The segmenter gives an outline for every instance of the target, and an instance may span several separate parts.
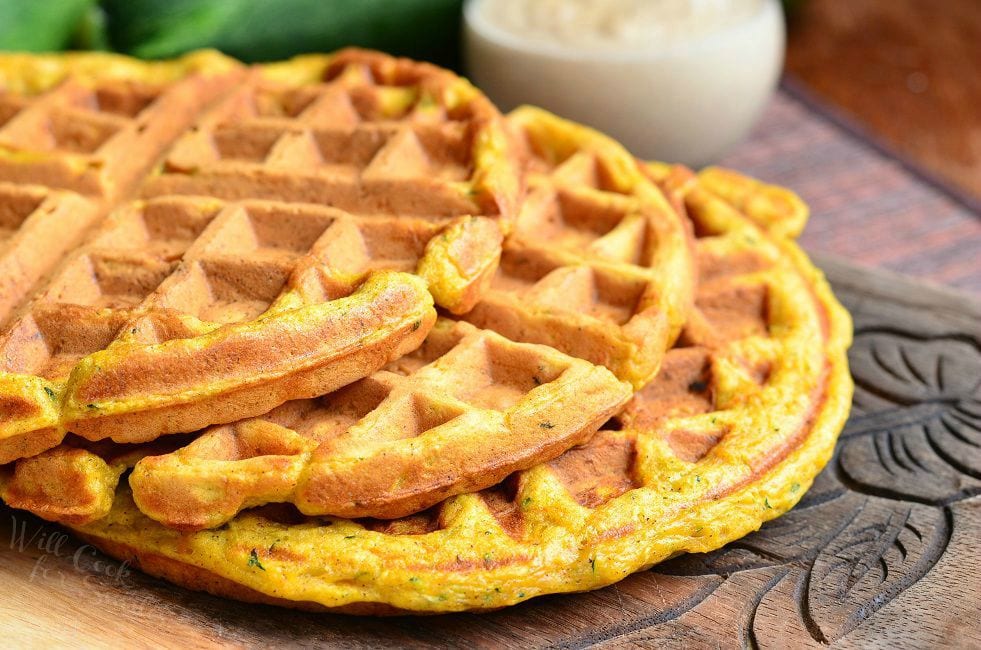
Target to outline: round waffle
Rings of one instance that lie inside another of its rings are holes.
[[[362,216],[395,215],[444,223],[466,217],[450,236],[433,241],[437,254],[424,259],[418,270],[439,305],[456,314],[469,310],[484,290],[498,262],[502,234],[509,232],[520,193],[517,153],[508,140],[502,116],[486,97],[464,79],[436,66],[355,48],[328,55],[311,55],[251,68],[244,82],[208,112],[172,146],[159,170],[145,181],[143,195],[199,194],[231,200],[254,198],[328,205]]]
[[[435,320],[434,301],[452,313],[467,310],[481,297],[497,267],[503,236],[510,228],[520,186],[515,153],[498,110],[463,78],[432,66],[357,49],[246,69],[215,53],[199,53],[173,63],[149,64],[108,56],[0,57],[0,182],[0,198],[6,199],[0,217],[0,351],[0,464],[57,446],[69,431],[87,439],[133,443],[262,414],[289,400],[325,394],[368,375],[420,344]],[[103,218],[163,152],[162,165],[141,185],[145,200],[124,203]],[[53,244],[52,230],[61,228],[66,238]]]
[[[146,62],[119,55],[89,52],[52,55],[0,54],[0,181],[34,184],[70,190],[111,202],[124,198],[140,180],[168,144],[179,135],[205,106],[230,88],[245,73],[241,64],[214,51],[198,51],[172,61]]]
[[[494,330],[512,339],[540,343],[606,367],[638,389],[656,374],[664,353],[676,339],[690,312],[694,281],[694,269],[690,225],[636,165],[633,158],[619,143],[596,131],[532,107],[523,107],[509,114],[508,122],[529,155],[526,176],[528,193],[516,218],[514,231],[506,241],[499,268],[483,297],[463,318],[476,325]]]
[[[851,337],[850,321],[821,274],[792,241],[755,223],[778,224],[797,217],[794,206],[771,218],[750,217],[736,209],[743,201],[726,200],[685,169],[656,165],[647,170],[679,208],[686,209],[694,226],[699,277],[693,314],[654,380],[638,392],[625,409],[586,443],[480,492],[456,495],[423,512],[393,520],[301,516],[295,509],[266,506],[242,512],[219,528],[189,534],[161,525],[140,512],[127,485],[119,487],[107,516],[72,528],[108,553],[179,584],[235,598],[297,607],[373,613],[454,611],[502,607],[544,594],[595,589],[682,552],[706,552],[744,535],[794,506],[829,457],[847,414],[852,390],[845,353]],[[7,496],[31,485],[26,477],[5,482]],[[76,467],[92,453],[79,449]]]
[[[421,347],[370,376],[322,398],[290,402],[260,417],[202,431],[189,442],[185,439],[162,440],[154,447],[67,445],[18,462],[2,491],[8,503],[54,520],[83,523],[105,517],[120,474],[136,462],[128,481],[141,511],[170,527],[187,530],[218,527],[246,508],[269,503],[292,503],[304,514],[396,518],[414,514],[452,495],[491,487],[513,472],[551,459],[588,438],[632,397],[632,390],[606,370],[544,346],[512,342],[491,331],[444,319],[437,324]]]

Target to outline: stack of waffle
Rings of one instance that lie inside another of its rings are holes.
[[[530,107],[504,117],[474,87],[444,69],[374,53],[351,50],[248,68],[212,52],[152,65],[109,55],[0,56],[0,494],[7,504],[63,524],[103,550],[175,583],[247,601],[365,613],[488,610],[544,594],[598,588],[676,554],[716,549],[794,506],[830,455],[852,392],[845,357],[851,325],[823,278],[792,240],[804,225],[807,210],[792,193],[728,171],[642,163],[604,135]]]

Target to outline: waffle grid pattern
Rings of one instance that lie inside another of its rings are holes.
[[[463,317],[479,326],[497,330],[509,338],[545,344],[611,369],[617,376],[638,388],[648,383],[656,373],[664,352],[678,335],[690,309],[694,273],[689,226],[643,174],[627,151],[604,135],[527,106],[511,114],[508,121],[526,143],[532,157],[528,174],[529,193],[516,220],[514,233],[505,244],[500,267],[485,298]]]
[[[147,363],[179,365],[168,369],[182,374],[184,391],[197,399],[217,381],[219,393],[256,383],[254,373],[263,371],[268,398],[257,397],[249,408],[255,416],[280,402],[274,380],[325,360],[351,353],[345,348],[371,334],[372,323],[385,335],[400,329],[409,340],[420,340],[426,331],[409,331],[433,320],[431,301],[421,282],[401,273],[378,273],[362,284],[368,271],[413,265],[413,259],[385,259],[385,255],[423,254],[427,235],[440,232],[427,223],[400,223],[402,233],[384,230],[385,221],[363,222],[337,210],[262,202],[225,204],[212,198],[171,197],[131,204],[113,213],[85,245],[66,259],[0,343],[7,381],[42,382],[43,402],[60,404],[61,412],[51,412],[49,425],[93,439],[108,437],[124,442],[146,441],[162,433],[201,428],[214,412],[195,413],[194,404],[169,398],[174,376],[167,372],[146,373]],[[276,317],[285,321],[295,352],[272,347],[266,357],[246,356],[237,365],[227,364],[217,376],[209,349],[246,342],[253,322],[261,321],[266,331],[275,333]],[[156,395],[163,406],[180,408],[179,415],[133,428],[128,413],[145,419],[148,396]],[[315,394],[339,387],[353,369],[302,388]],[[333,310],[306,324],[302,316],[336,300]],[[360,315],[363,321],[353,332],[338,317]],[[127,379],[103,388],[98,380],[107,374]],[[338,340],[317,341],[325,325]],[[381,365],[392,356],[377,353],[371,363]],[[344,256],[330,255],[337,246],[344,248]]]
[[[421,342],[434,319],[431,295],[450,311],[466,309],[479,298],[495,269],[518,187],[498,112],[467,82],[434,67],[366,52],[346,52],[245,69],[214,53],[200,53],[171,64],[135,64],[102,55],[4,59],[1,140],[14,148],[32,141],[44,151],[2,157],[16,179],[34,174],[93,193],[94,207],[65,229],[66,240],[35,258],[4,297],[0,394],[6,407],[0,426],[0,461],[35,454],[60,442],[68,429],[85,438],[134,442],[263,413],[287,400],[321,394],[362,377]],[[289,154],[294,139],[318,140],[331,162],[318,167],[316,176],[341,195],[284,194],[294,207],[263,207],[261,201],[223,208],[219,199],[174,195],[158,186],[174,176],[197,182],[209,176],[203,169],[175,171],[203,137],[235,159],[234,142],[245,149],[274,131],[279,153],[257,165],[287,183],[302,176],[310,161]],[[45,206],[26,217],[16,205],[8,221],[22,224],[0,252],[0,264],[13,269],[36,251],[45,236],[30,235],[61,224],[60,210]],[[153,159],[213,98],[244,79],[174,145],[159,172],[144,184],[148,200],[119,207],[100,230],[81,238],[128,189]],[[63,107],[86,113],[66,120],[86,133],[58,139]],[[57,169],[97,169],[99,174],[64,180]],[[0,188],[29,200],[40,190],[13,184]],[[116,125],[85,145],[95,122]],[[332,207],[300,207],[298,201],[313,198]],[[440,197],[456,200],[453,210],[442,210]],[[218,76],[196,75],[196,70],[215,68]],[[62,202],[84,200],[62,191]],[[68,252],[68,259],[53,270],[54,261]],[[390,269],[414,272],[425,281]]]
[[[699,267],[705,280],[699,287],[695,317],[666,359],[662,373],[628,405],[626,411],[585,444],[483,492],[456,496],[421,514],[395,521],[295,518],[262,508],[241,514],[220,529],[177,538],[177,533],[150,521],[136,509],[124,487],[109,518],[80,527],[81,534],[104,542],[119,556],[152,548],[153,572],[181,581],[187,563],[204,571],[211,591],[267,602],[299,601],[356,611],[480,609],[512,604],[539,594],[596,588],[677,553],[707,551],[741,536],[795,505],[829,455],[848,408],[851,386],[844,358],[850,331],[847,315],[835,302],[827,286],[793,242],[765,232],[681,169],[664,176],[652,172],[679,206],[683,202],[696,226]],[[763,296],[760,301],[730,300],[742,292]],[[247,562],[254,554],[267,572],[261,575]]]
[[[1,181],[43,184],[113,201],[117,200],[133,189],[168,144],[187,127],[200,110],[229,87],[242,71],[237,63],[215,52],[200,52],[168,63],[142,64],[114,55],[90,54],[30,58],[22,55],[0,55],[0,177]]]
[[[147,179],[144,195],[199,194],[231,199],[262,198],[330,205],[361,215],[401,215],[442,222],[463,216],[472,218],[488,243],[484,261],[467,270],[466,282],[447,282],[437,269],[423,269],[438,304],[457,314],[469,310],[493,271],[488,260],[500,258],[500,240],[509,230],[518,195],[517,169],[497,110],[463,79],[430,66],[361,53],[344,53],[331,57],[305,57],[287,64],[274,64],[255,69],[245,84],[209,113],[174,145],[159,174]]]
[[[129,480],[142,510],[169,526],[184,529],[213,528],[230,520],[242,508],[273,502],[290,502],[309,515],[399,518],[425,509],[452,495],[493,486],[518,469],[527,468],[587,439],[628,401],[633,392],[604,369],[568,357],[547,347],[516,343],[460,322],[442,321],[420,349],[388,365],[386,369],[324,398],[288,403],[266,416],[203,432],[193,443],[169,455],[145,458],[137,464]]]
[[[55,190],[36,185],[21,185],[0,182],[0,327],[4,326],[38,280],[54,266],[63,255],[80,241],[87,229],[93,225],[101,214],[100,205],[74,193]],[[57,231],[58,237],[50,236]]]
[[[791,240],[806,219],[806,208],[790,193],[723,170],[690,171],[657,163],[643,166],[607,137],[529,107],[513,113],[508,125],[470,84],[436,68],[365,52],[351,51],[250,68],[213,64],[228,84],[206,93],[186,71],[199,65],[129,64],[109,56],[7,59],[0,73],[0,182],[12,206],[0,214],[0,268],[18,268],[70,206],[87,216],[67,230],[69,240],[14,276],[18,289],[0,308],[7,324],[0,342],[0,495],[7,503],[64,523],[111,554],[140,561],[145,570],[181,583],[248,600],[376,613],[497,608],[543,594],[597,588],[676,554],[716,549],[794,506],[827,459],[847,412],[851,389],[845,357],[851,325],[823,278]],[[140,189],[144,200],[119,206],[147,165],[195,118]],[[520,175],[510,153],[525,146],[531,163]],[[433,302],[468,321],[437,320]],[[518,213],[519,178],[527,179],[528,196]],[[222,96],[209,110],[195,101]],[[52,187],[24,185],[38,175]]]

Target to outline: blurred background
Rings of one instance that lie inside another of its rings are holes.
[[[740,143],[685,162],[721,162],[798,189],[817,214],[802,241],[809,247],[981,293],[981,72],[981,0],[785,0],[786,44],[778,91],[752,112],[753,131],[739,133]],[[305,52],[328,51],[349,45],[372,47],[465,70],[461,32],[464,0],[0,0],[0,49],[38,51],[73,49],[111,50],[147,58],[171,57],[200,47],[213,47],[247,62],[274,60]],[[584,75],[575,93],[586,96],[602,75]],[[638,154],[651,155],[642,142],[621,136]]]

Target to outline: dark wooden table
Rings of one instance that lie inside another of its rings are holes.
[[[837,255],[857,265],[886,268],[925,281],[945,284],[981,295],[981,214],[977,205],[933,182],[910,162],[891,155],[860,134],[856,125],[810,97],[797,84],[788,83],[772,101],[751,137],[727,156],[720,163],[796,190],[810,205],[812,215],[801,241],[807,251]]]
[[[820,96],[860,121],[869,131],[975,199],[981,200],[981,55],[981,3],[976,0],[799,0],[790,25],[786,69]]]

